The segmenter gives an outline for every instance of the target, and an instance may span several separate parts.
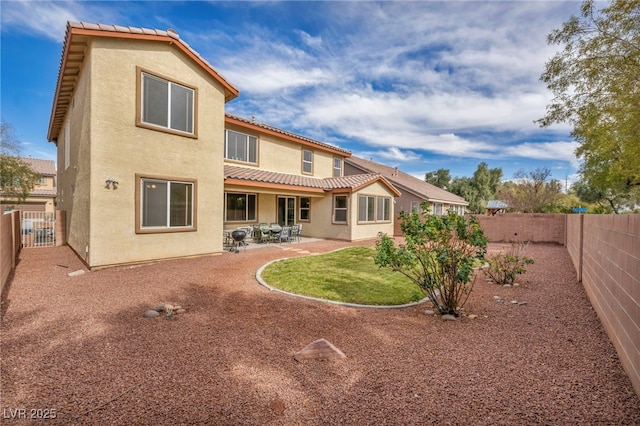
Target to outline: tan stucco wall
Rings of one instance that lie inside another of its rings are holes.
[[[393,234],[394,202],[394,195],[387,188],[387,187],[379,182],[376,182],[354,193],[351,201],[352,205],[351,215],[357,226],[353,227],[352,240],[358,240],[370,238],[375,238],[379,232],[385,233],[391,235]],[[387,222],[363,223],[358,222],[358,195],[379,196],[390,197],[390,220]]]
[[[58,176],[57,189],[58,193],[56,209],[66,211],[66,227],[67,243],[88,263],[88,258],[86,249],[89,244],[89,227],[90,223],[89,212],[90,175],[91,167],[90,163],[91,95],[92,58],[90,53],[88,53],[81,69],[74,94],[64,122],[70,121],[69,131],[70,135],[70,166],[65,169],[65,139],[66,125],[63,125],[57,141],[57,164]]]
[[[256,133],[234,125],[227,125],[227,129],[258,137],[258,166],[254,165],[230,161],[227,163],[259,168],[265,170],[298,175],[302,175],[302,150],[309,150],[313,152],[313,174],[303,174],[307,176],[318,178],[327,178],[333,176],[333,158],[344,158],[342,156],[316,148],[303,145],[269,135]]]
[[[166,44],[143,41],[100,38],[93,40],[87,59],[91,64],[90,90],[76,93],[76,112],[81,101],[88,100],[88,105],[82,108],[84,116],[92,118],[88,136],[82,138],[83,155],[71,157],[72,164],[77,164],[75,194],[71,206],[66,195],[72,176],[61,179],[60,186],[65,188],[65,209],[74,211],[68,215],[70,223],[69,243],[93,267],[150,260],[221,252],[222,246],[224,95],[223,88],[182,53]],[[198,138],[194,139],[136,126],[136,67],[141,67],[177,82],[197,87]],[[154,177],[197,180],[196,195],[197,231],[147,234],[136,234],[135,212],[136,174]],[[119,181],[117,189],[105,188],[105,182],[109,177]],[[58,155],[60,168],[64,168],[64,153]],[[91,227],[90,239],[86,241],[80,235],[88,235],[89,223]],[[64,146],[63,138],[59,138],[58,146]],[[88,79],[86,71],[81,78]],[[86,195],[92,187],[90,198]]]

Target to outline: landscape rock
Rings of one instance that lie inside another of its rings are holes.
[[[457,319],[454,315],[448,314],[446,314],[442,316],[442,319],[446,321],[456,321]]]
[[[468,315],[468,318],[472,320],[476,319],[478,316],[474,314],[470,314],[472,315]]]
[[[346,355],[339,349],[325,339],[321,338],[311,343],[295,354],[294,355],[294,359],[299,362],[305,360],[313,359],[320,360],[334,360],[346,358]]]
[[[425,314],[430,316],[435,315],[435,311],[433,310],[425,310]]]
[[[143,316],[146,318],[158,317],[161,314],[155,310],[147,310],[144,314]]]

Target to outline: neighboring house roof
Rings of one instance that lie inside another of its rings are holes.
[[[487,208],[490,209],[505,209],[509,207],[507,203],[505,201],[499,200],[489,200],[487,204]]]
[[[32,169],[41,174],[41,175],[54,176],[56,175],[56,171],[55,162],[52,160],[37,159],[28,157],[22,157],[20,158],[30,165]]]
[[[305,145],[310,146],[318,147],[325,150],[337,153],[343,156],[351,156],[351,152],[336,146],[323,142],[322,142],[269,125],[255,121],[255,119],[249,119],[225,112],[225,122],[235,124],[247,128],[252,128],[257,131],[273,135]]]
[[[423,199],[435,202],[443,202],[451,204],[466,205],[470,204],[463,198],[422,180],[401,171],[396,168],[391,167],[370,161],[357,157],[353,156],[345,160],[345,162],[362,171],[373,173],[378,173],[385,177],[394,185],[404,191],[409,192]]]
[[[126,27],[111,25],[68,22],[62,53],[53,105],[49,124],[48,141],[55,141],[59,134],[76,85],[78,76],[88,47],[88,37],[109,37],[144,40],[162,42],[175,46],[182,51],[224,87],[225,91],[225,101],[229,101],[238,96],[239,91],[223,77],[202,57],[186,43],[180,39],[179,35],[171,29],[167,31],[133,27]]]
[[[224,165],[224,176],[226,184],[234,184],[270,187],[275,188],[294,187],[311,192],[340,192],[343,190],[347,192],[354,191],[378,181],[380,181],[386,186],[398,197],[400,194],[389,181],[379,174],[371,174],[371,173],[323,179],[291,174],[267,171],[261,169],[228,165]]]

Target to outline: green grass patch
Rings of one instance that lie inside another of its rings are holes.
[[[397,305],[419,301],[423,296],[421,289],[402,275],[387,268],[379,268],[374,262],[375,250],[367,247],[353,247],[325,254],[289,259],[275,262],[267,266],[261,274],[263,280],[273,287],[292,293],[334,301],[370,305]]]

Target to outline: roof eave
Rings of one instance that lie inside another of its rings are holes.
[[[190,58],[206,71],[219,83],[224,87],[225,97],[225,103],[235,98],[239,95],[239,91],[232,85],[205,61],[183,42],[182,42],[177,34],[171,36],[172,32],[167,32],[166,35],[150,34],[146,32],[134,33],[127,33],[119,31],[110,31],[103,29],[90,29],[77,27],[68,22],[63,51],[50,118],[47,136],[48,141],[53,142],[57,145],[57,138],[60,131],[55,118],[59,113],[58,109],[62,107],[60,104],[60,96],[70,50],[72,45],[72,41],[75,36],[100,37],[105,37],[163,42],[177,47]],[[80,63],[84,62],[84,52]],[[75,83],[72,92],[75,91]]]

